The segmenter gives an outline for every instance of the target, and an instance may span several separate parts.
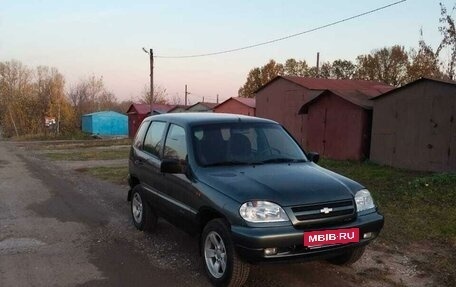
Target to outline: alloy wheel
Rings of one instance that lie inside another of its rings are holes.
[[[137,193],[135,193],[133,197],[132,206],[132,212],[135,222],[140,223],[142,219],[143,207],[141,196]]]
[[[220,235],[214,231],[210,231],[206,237],[204,247],[204,251],[205,261],[208,269],[211,275],[218,279],[222,277],[226,271],[227,263],[227,254],[226,250],[225,245]]]

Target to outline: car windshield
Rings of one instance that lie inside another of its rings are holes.
[[[305,154],[285,130],[279,124],[235,123],[228,124],[214,124],[198,126],[193,128],[192,133],[196,159],[200,165],[205,166],[240,165],[253,164],[282,163],[299,162],[307,161]]]

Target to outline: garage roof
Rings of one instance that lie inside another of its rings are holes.
[[[362,107],[368,109],[372,108],[372,104],[371,99],[395,88],[380,82],[373,81],[345,79],[331,79],[315,78],[292,76],[278,76],[262,87],[255,92],[256,94],[267,86],[279,79],[284,79],[310,90],[322,91],[309,98],[303,105],[301,109],[304,109],[315,101],[326,92],[329,91],[354,104]]]

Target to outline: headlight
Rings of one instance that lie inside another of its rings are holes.
[[[366,210],[375,208],[375,205],[372,197],[370,193],[367,189],[363,189],[363,190],[358,191],[355,196],[355,200],[357,208],[357,211],[360,212]]]
[[[239,210],[241,217],[245,220],[249,222],[259,223],[268,222],[278,222],[289,221],[288,217],[283,209],[277,204],[266,201],[253,201],[251,202],[247,202],[242,205]]]

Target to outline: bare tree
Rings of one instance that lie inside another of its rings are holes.
[[[154,93],[153,102],[159,104],[167,104],[168,102],[168,94],[166,89],[160,86],[154,86]],[[149,85],[145,85],[143,90],[140,96],[140,102],[146,104],[150,104],[151,102],[150,91],[150,87]]]
[[[171,98],[169,103],[173,105],[180,105],[182,104],[182,100],[178,93],[175,93]]]
[[[90,113],[98,111],[114,109],[117,105],[117,100],[114,94],[107,90],[104,84],[103,77],[97,77],[93,75],[88,78],[80,80],[77,84],[69,89],[68,96],[75,110],[78,120],[84,114]]]
[[[456,59],[456,28],[454,20],[452,17],[452,12],[456,10],[456,3],[449,14],[447,9],[443,3],[439,3],[441,11],[441,16],[439,20],[441,24],[439,30],[443,37],[441,42],[436,51],[436,56],[441,56],[443,50],[448,49],[450,54],[449,59],[442,62],[445,71],[449,79],[455,79]]]

